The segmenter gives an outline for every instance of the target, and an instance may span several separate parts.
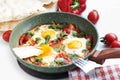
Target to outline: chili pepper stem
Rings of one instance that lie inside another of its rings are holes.
[[[73,1],[70,7],[73,9],[78,9],[80,6],[80,4],[78,0],[73,0]]]

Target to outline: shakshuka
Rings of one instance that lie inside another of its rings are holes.
[[[25,61],[29,63],[34,64],[40,66],[44,66],[55,67],[65,65],[71,63],[74,58],[83,58],[91,51],[92,43],[92,38],[91,36],[86,34],[86,33],[81,31],[75,24],[69,23],[59,23],[54,21],[50,21],[52,22],[48,24],[37,25],[35,26],[31,29],[25,33],[21,35],[21,37],[19,39],[19,46],[13,49],[17,56],[24,60]]]

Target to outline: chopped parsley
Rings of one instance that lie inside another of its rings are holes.
[[[72,59],[80,57],[76,54],[68,54],[68,56],[71,60]]]
[[[49,27],[51,29],[60,30],[65,26],[66,26],[65,22],[64,24],[56,24],[53,20],[52,23]]]
[[[50,35],[46,35],[45,40],[45,44],[47,44],[48,43],[50,39]]]
[[[83,49],[82,52],[82,53],[86,53],[87,51],[87,49]]]
[[[36,37],[38,38],[35,38],[35,42],[39,42],[41,40],[40,37]]]
[[[31,37],[35,34],[29,31],[28,33],[27,31],[27,35],[31,36]]]
[[[55,62],[61,65],[65,65],[64,58],[59,58],[55,59]]]
[[[36,57],[35,58],[36,63],[37,62],[41,62],[42,60],[42,58]]]
[[[90,41],[87,41],[86,44],[86,46],[91,46],[91,45]]]
[[[52,48],[57,52],[60,52],[60,50],[64,50],[65,49],[65,45],[60,46],[62,47],[56,47]]]
[[[72,32],[72,36],[77,37],[78,35],[78,33],[76,32]]]

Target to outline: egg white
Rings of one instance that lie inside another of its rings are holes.
[[[19,57],[22,58],[26,58],[32,56],[38,56],[40,54],[40,50],[32,46],[23,46],[19,47],[13,48],[14,53]]]
[[[86,48],[86,44],[87,40],[84,38],[80,38],[69,36],[67,36],[67,39],[63,41],[63,43],[65,46],[65,51],[69,54],[77,54],[83,56],[84,54],[83,55],[82,50],[85,50]],[[73,42],[75,40],[79,41],[83,44],[82,45],[80,48],[74,49],[76,48],[72,49],[68,48],[68,42],[69,44],[72,40]]]
[[[40,39],[37,45],[35,46],[39,46],[40,44],[45,42],[45,39],[41,37],[41,31],[40,30],[36,32],[34,32],[34,35],[32,37],[35,42],[36,38],[40,38]]]
[[[58,53],[56,52],[52,49],[52,52],[50,53],[51,54],[43,57],[42,58],[42,63],[47,63],[47,66],[51,65],[49,64],[53,62],[54,62],[55,58]]]
[[[55,55],[50,55],[52,56],[47,56],[42,59],[43,64],[44,63],[48,63],[47,64],[48,67],[52,61],[53,63],[55,59]]]

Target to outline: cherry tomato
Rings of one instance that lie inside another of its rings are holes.
[[[8,30],[4,32],[3,33],[2,37],[4,41],[9,42],[9,38],[12,31],[13,30]]]
[[[97,10],[93,10],[89,12],[88,16],[88,20],[90,20],[93,24],[97,23],[97,22],[99,19],[99,15]]]
[[[112,33],[109,33],[104,36],[106,37],[102,37],[104,38],[100,41],[103,42],[109,46],[110,46],[113,41],[117,41],[118,40],[118,36],[117,38],[116,34]]]
[[[120,48],[120,41],[116,41],[116,40],[112,42],[110,46],[112,48]]]

